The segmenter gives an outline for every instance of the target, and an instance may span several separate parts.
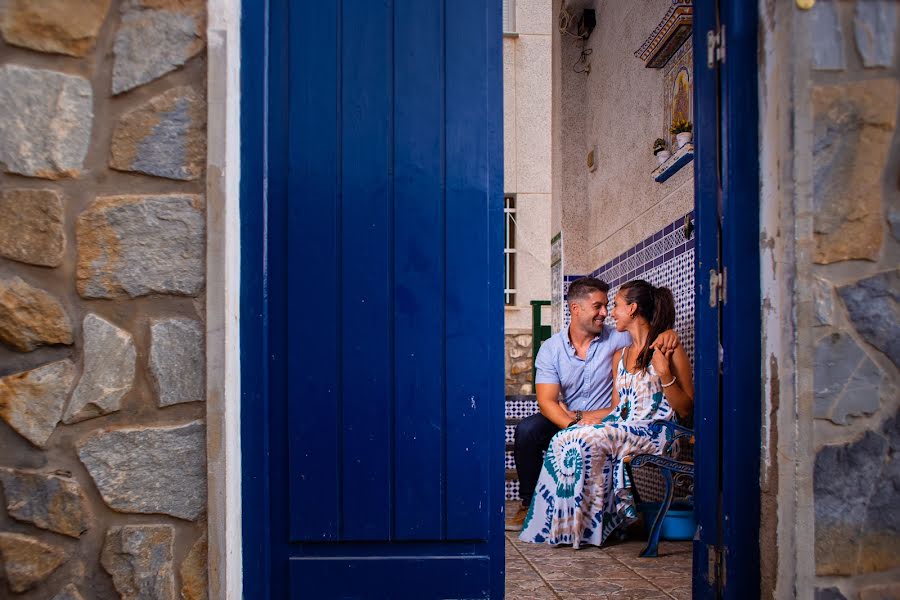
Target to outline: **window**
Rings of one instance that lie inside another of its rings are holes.
[[[502,10],[503,28],[503,33],[510,33],[515,32],[515,0],[503,0]]]
[[[505,305],[510,306],[515,305],[515,275],[516,251],[515,246],[516,224],[515,220],[516,202],[514,196],[506,196],[504,200],[505,228],[505,243],[504,247],[505,263]]]

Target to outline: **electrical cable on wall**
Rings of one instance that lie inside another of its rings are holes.
[[[573,66],[573,71],[576,73],[580,73],[589,74],[591,69],[591,65],[587,58],[592,52],[592,48],[583,48],[587,40],[582,40],[582,49],[581,54]],[[584,65],[580,69],[579,65]]]
[[[564,2],[560,9],[558,17],[558,26],[560,33],[576,38],[573,43],[581,46],[581,54],[573,66],[573,72],[581,74],[589,74],[591,69],[591,65],[587,58],[592,52],[592,48],[586,48],[586,44],[594,27],[595,20],[593,10],[588,10],[584,11],[580,19],[576,19],[567,9]],[[576,33],[569,30],[574,26]],[[590,18],[586,18],[589,14]]]

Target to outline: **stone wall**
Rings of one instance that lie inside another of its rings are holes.
[[[533,381],[533,353],[532,344],[533,338],[531,330],[525,330],[507,329],[505,335],[505,395],[526,395],[534,393],[532,385]]]
[[[808,247],[812,264],[802,272],[812,291],[812,346],[802,349],[800,363],[812,369],[814,425],[816,455],[814,468],[815,560],[820,589],[839,589],[844,597],[852,597],[859,587],[867,587],[866,574],[894,571],[893,594],[900,595],[900,342],[900,204],[900,140],[896,134],[898,103],[897,37],[899,13],[896,2],[861,0],[854,3],[819,2],[808,15],[814,22],[810,89],[812,120],[812,236]]]
[[[206,126],[205,2],[201,0],[85,0],[77,3],[48,0],[4,0],[0,6],[0,355],[0,571],[0,597],[73,599],[128,598],[206,598],[206,517],[205,348],[204,307],[206,232],[205,198]]]
[[[900,138],[896,130],[900,93],[897,44],[900,5],[888,0],[819,1],[807,12],[790,3],[762,2],[763,44],[761,58],[762,221],[764,353],[763,511],[762,544],[764,594],[835,599],[900,598],[900,427],[897,420],[900,407],[900,271],[900,206]]]

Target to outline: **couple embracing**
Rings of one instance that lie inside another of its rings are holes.
[[[634,520],[636,516],[623,459],[639,454],[662,454],[668,430],[650,429],[652,421],[688,416],[693,408],[692,370],[686,353],[672,328],[675,320],[674,298],[668,288],[657,288],[640,279],[622,284],[612,302],[608,300],[609,285],[597,279],[584,277],[571,283],[568,291],[571,325],[542,344],[536,360],[536,392],[540,412],[525,419],[516,428],[515,453],[522,505],[507,521],[507,530],[522,530],[520,540],[558,545],[602,544],[614,530]],[[609,315],[616,321],[614,327],[604,323]]]

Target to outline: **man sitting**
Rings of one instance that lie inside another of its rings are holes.
[[[514,456],[520,485],[521,507],[506,520],[506,531],[521,531],[540,474],[544,452],[557,432],[576,423],[599,424],[608,412],[599,410],[611,406],[612,386],[612,357],[617,351],[630,345],[632,340],[627,332],[617,332],[614,326],[605,324],[608,313],[608,284],[596,278],[581,278],[571,283],[567,292],[571,318],[569,326],[543,343],[536,359],[535,380],[539,412],[526,418],[516,427]],[[674,350],[679,340],[674,331],[668,330],[658,336],[657,345],[664,351]]]

